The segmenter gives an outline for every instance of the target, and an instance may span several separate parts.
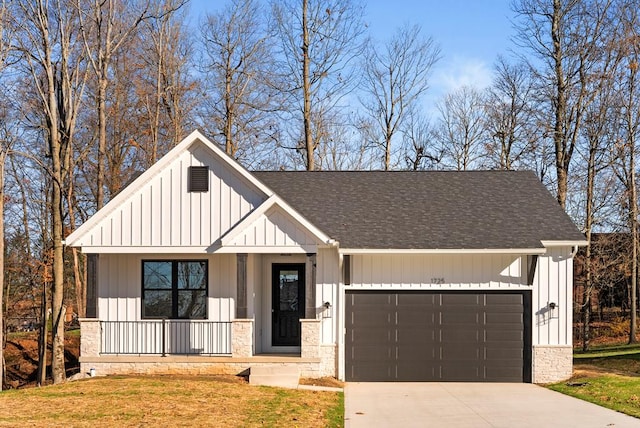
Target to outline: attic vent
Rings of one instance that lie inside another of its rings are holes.
[[[190,166],[188,172],[188,192],[206,192],[209,190],[208,173],[209,172],[208,167],[204,166]]]

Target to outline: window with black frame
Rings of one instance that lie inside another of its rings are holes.
[[[160,260],[148,260],[142,262],[142,318],[206,319],[206,314],[208,266],[206,261]]]

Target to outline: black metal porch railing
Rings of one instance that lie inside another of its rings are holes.
[[[101,321],[101,354],[138,354],[165,355],[169,354],[180,355],[231,355],[231,322],[218,322],[195,320],[164,320],[118,321]]]

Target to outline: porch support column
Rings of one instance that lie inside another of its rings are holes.
[[[247,253],[239,253],[237,256],[237,287],[236,310],[236,318],[241,319],[247,319]]]
[[[305,319],[300,321],[301,325],[301,358],[320,358],[320,343],[321,319]]]
[[[80,357],[96,357],[100,356],[101,340],[101,333],[100,320],[93,318],[81,318],[79,319],[81,335]]]
[[[253,356],[253,319],[236,319],[232,321],[231,344],[231,356],[235,358],[249,357]]]
[[[306,257],[305,274],[305,319],[316,319],[317,315],[316,296],[316,253],[308,253]]]

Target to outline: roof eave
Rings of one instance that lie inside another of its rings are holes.
[[[541,240],[542,245],[546,248],[553,247],[567,247],[584,246],[588,246],[589,242],[585,239],[581,240]]]
[[[546,248],[470,248],[446,249],[407,249],[385,248],[342,248],[338,251],[342,254],[350,255],[355,254],[510,254],[527,255],[544,254],[547,252]]]

